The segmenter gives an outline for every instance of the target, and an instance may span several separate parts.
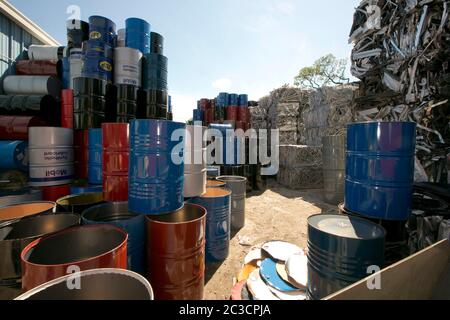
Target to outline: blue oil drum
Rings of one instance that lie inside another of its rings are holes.
[[[117,38],[116,35],[116,27],[115,23],[107,18],[100,16],[90,16],[89,19],[89,39],[101,41],[107,44],[112,47],[115,47]]]
[[[0,169],[13,170],[17,170],[27,172],[29,163],[28,162],[28,143],[24,141],[0,141]]]
[[[237,94],[229,94],[228,105],[231,106],[238,106],[239,104],[239,95]]]
[[[172,101],[172,96],[169,95],[168,98],[168,112],[172,113],[173,112]]]
[[[71,74],[70,71],[70,58],[68,57],[64,57],[62,60],[62,83],[63,89],[70,89]]]
[[[166,91],[168,90],[168,58],[160,54],[154,53],[149,53],[144,55],[142,76],[143,80],[143,89],[150,89]]]
[[[145,260],[145,244],[146,240],[145,231],[145,216],[132,214],[128,210],[128,202],[121,202],[119,203],[106,203],[88,209],[82,213],[82,223],[85,225],[93,225],[104,224],[113,225],[122,229],[127,232],[128,236],[127,248],[128,264],[128,269],[144,276],[146,268]]]
[[[125,39],[126,47],[132,48],[136,49],[140,51],[144,54],[150,53],[151,42],[151,38],[150,31],[151,27],[149,23],[143,19],[135,18],[130,18],[126,20],[126,34]]]
[[[86,56],[83,58],[82,77],[101,80],[111,83],[113,79],[113,60],[109,58],[103,57],[88,57]]]
[[[193,112],[193,119],[194,123],[196,121],[203,122],[204,118],[203,120],[204,114],[203,116],[203,111],[198,109],[194,109]]]
[[[335,215],[321,214],[312,216],[308,220],[308,295],[313,300],[320,300],[365,278],[373,273],[373,268],[384,268],[385,245],[386,231],[380,226],[365,219],[343,215]]]
[[[222,135],[222,164],[231,165],[238,165],[242,152],[246,152],[241,148],[240,139],[234,135],[228,135],[228,133],[234,133],[233,125],[229,124],[211,124],[210,127],[211,130],[218,130]],[[216,150],[217,155],[218,150]]]
[[[103,153],[102,140],[102,129],[89,129],[89,149],[88,172],[88,178],[89,184],[94,185],[103,185],[103,170],[102,165],[103,161],[102,157]]]
[[[209,188],[206,193],[200,197],[192,198],[187,202],[199,205],[203,207],[207,210],[206,235],[206,263],[214,263],[223,261],[227,259],[230,251],[231,229],[231,191],[224,188]]]
[[[109,45],[103,42],[96,40],[88,40],[83,42],[82,49],[82,53],[81,57],[97,58],[100,57],[111,59],[113,59],[114,55],[114,48]]]
[[[103,186],[101,185],[93,185],[73,184],[75,185],[71,185],[70,192],[71,190],[71,195],[77,195],[85,193],[102,193],[103,191]]]
[[[408,219],[412,211],[412,202],[414,175],[416,135],[416,124],[411,122],[371,122],[352,124],[348,126],[346,167],[345,203],[346,209],[366,217],[394,221],[404,221]]]
[[[239,106],[244,107],[248,107],[248,95],[246,94],[242,94],[240,95],[239,96]]]
[[[184,156],[185,124],[162,120],[132,120],[130,126],[130,161],[129,184],[129,208],[132,213],[151,215],[159,215],[175,211],[182,208],[184,200]],[[176,134],[175,141],[171,141],[174,133]]]
[[[224,92],[223,93],[219,93],[219,96],[217,98],[216,104],[219,108],[220,107],[224,108],[228,106],[229,98],[229,94]]]

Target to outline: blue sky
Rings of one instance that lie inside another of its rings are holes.
[[[293,83],[293,79],[300,68],[310,65],[318,58],[326,54],[331,53],[340,58],[348,58],[351,50],[348,40],[354,9],[361,0],[167,0],[163,1],[147,0],[120,1],[114,0],[57,0],[11,0],[9,1],[62,44],[66,42],[65,20],[70,16],[65,12],[70,5],[78,5],[81,10],[81,16],[86,21],[90,15],[99,14],[114,20],[119,28],[123,27],[127,17],[140,17],[150,22],[153,30],[165,35],[165,54],[169,59],[169,77],[170,93],[173,97],[175,120],[183,121],[191,117],[192,109],[196,107],[196,101],[203,97],[213,98],[221,91],[248,93],[251,100],[257,100],[285,83]]]

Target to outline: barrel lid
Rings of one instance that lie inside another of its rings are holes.
[[[282,292],[291,292],[298,291],[298,289],[282,279],[278,273],[276,268],[277,264],[277,261],[270,259],[266,259],[261,263],[260,274],[262,279],[270,286]]]
[[[355,217],[352,217],[344,215],[334,215],[322,214],[320,215],[314,215],[308,219],[309,226],[325,233],[344,238],[362,240],[369,240],[382,238],[386,236],[385,230],[381,227],[367,220]]]

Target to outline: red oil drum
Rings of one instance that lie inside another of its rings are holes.
[[[209,99],[201,99],[200,101],[200,105],[199,105],[201,110],[206,111],[209,107],[210,109],[211,104]]]
[[[205,244],[206,222],[206,209],[198,205],[186,204],[184,208],[167,215],[147,217],[147,254],[148,270],[147,277],[153,287],[156,300],[203,300],[205,271]]]
[[[237,130],[242,129],[240,130],[246,131],[245,129],[246,125],[245,123],[240,121],[236,121],[235,125],[235,129]]]
[[[248,123],[248,107],[238,107],[238,111],[237,120],[244,123]]]
[[[28,127],[34,127],[44,126],[47,124],[42,119],[38,117],[18,116],[0,116],[0,140],[15,140],[22,141],[28,140]]]
[[[63,231],[37,240],[33,242],[24,249],[21,254],[22,268],[22,288],[24,292],[28,291],[42,284],[66,275],[75,271],[82,271],[101,268],[108,268],[127,269],[127,241],[128,237],[126,233],[117,227],[109,225],[94,225],[90,226],[75,227]]]
[[[205,111],[205,122],[208,124],[214,123],[215,115],[215,110],[209,105]]]
[[[237,121],[238,115],[238,111],[239,107],[237,106],[229,106],[226,108],[227,114],[226,120],[233,121]]]
[[[66,90],[62,90],[61,99],[61,119],[62,127],[64,128],[68,128],[73,129],[74,112],[73,114],[74,103],[73,90],[69,89],[64,89]]]
[[[103,178],[104,200],[114,202],[123,202],[128,201],[128,183],[129,161],[129,124],[125,123],[110,123],[108,124],[103,124]]]
[[[55,60],[20,60],[16,62],[16,75],[24,75],[47,76],[52,76],[57,77],[59,76],[58,67],[58,62]]]
[[[75,169],[75,173],[77,180],[88,180],[88,158],[89,150],[88,152],[89,142],[89,130],[76,130],[74,133],[74,145],[75,165],[74,163]]]
[[[70,185],[64,185],[60,186],[56,186],[44,187],[42,189],[42,198],[44,201],[48,201],[55,202],[59,199],[71,194],[71,192]]]

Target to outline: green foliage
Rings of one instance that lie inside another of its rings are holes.
[[[295,80],[294,84],[299,87],[304,88],[319,88],[323,86],[337,85],[347,83],[351,80],[345,76],[347,61],[346,59],[337,59],[334,55],[330,54],[319,59],[311,66],[301,69]]]

